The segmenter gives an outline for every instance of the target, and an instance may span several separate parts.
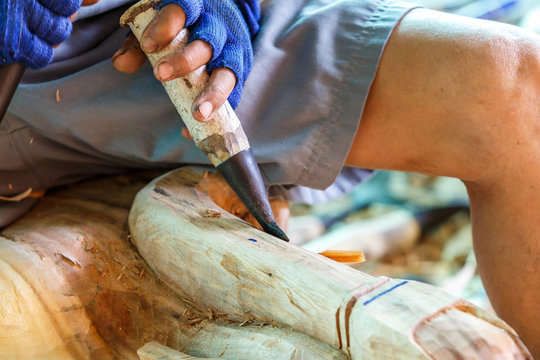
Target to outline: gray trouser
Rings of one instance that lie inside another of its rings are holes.
[[[255,64],[246,84],[241,103],[237,110],[266,182],[276,185],[292,184],[319,189],[329,188],[333,195],[341,194],[364,177],[366,170],[342,170],[385,44],[393,28],[414,5],[381,0],[275,0],[264,2],[261,30],[254,43]],[[208,160],[191,142],[180,135],[181,120],[148,65],[136,74],[128,75],[117,72],[108,59],[123,40],[126,32],[114,25],[123,9],[118,8],[75,24],[73,36],[65,44],[78,51],[77,56],[66,57],[67,50],[60,48],[53,64],[40,71],[29,71],[14,98],[0,129],[0,195],[12,195],[29,188],[42,189],[74,182],[94,175],[117,173],[139,168],[168,168],[186,164],[207,164]],[[12,204],[0,203],[0,227],[26,211],[31,201]],[[326,198],[328,193],[299,187],[288,193],[312,201]],[[89,49],[77,49],[86,35],[96,32],[100,36]]]

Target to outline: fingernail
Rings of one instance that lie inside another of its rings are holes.
[[[112,62],[114,63],[116,59],[120,56],[124,55],[129,49],[130,48],[120,48],[112,57]]]
[[[187,139],[192,139],[192,137],[188,129],[184,126],[181,129],[182,136],[183,136]]]
[[[165,62],[158,65],[158,74],[161,80],[163,81],[167,80],[173,76],[173,72],[174,70],[172,66],[168,63]]]
[[[205,119],[207,119],[209,117],[213,110],[213,106],[210,102],[206,101],[199,105],[198,110],[203,117]]]
[[[144,37],[142,41],[142,46],[146,53],[147,52],[154,52],[156,49],[157,51],[158,46],[155,42],[148,37]]]

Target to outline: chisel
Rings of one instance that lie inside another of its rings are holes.
[[[25,66],[18,63],[14,63],[12,64],[0,66],[0,124],[4,117],[6,111],[16,90],[19,83],[26,68]]]
[[[276,224],[269,202],[266,188],[246,136],[238,118],[228,102],[223,105],[208,122],[200,122],[194,119],[191,110],[193,101],[204,88],[209,77],[204,66],[187,75],[162,83],[177,110],[188,129],[196,145],[210,160],[260,224],[264,231],[283,240],[288,241],[287,237],[281,228]],[[122,26],[129,26],[136,38],[140,41],[143,31],[158,13],[154,8],[161,3],[155,0],[142,0],[127,10],[119,21]],[[188,29],[183,29],[167,47],[155,53],[146,54],[153,67],[162,56],[179,51],[186,45],[188,37]]]

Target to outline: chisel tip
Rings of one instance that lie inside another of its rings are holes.
[[[262,223],[261,226],[262,226],[264,231],[269,234],[279,238],[289,243],[289,239],[285,233],[279,226],[276,222],[271,222],[273,223]]]
[[[259,169],[250,148],[249,148],[234,155],[220,164],[217,168],[227,182],[246,206],[250,212],[260,224],[264,231],[285,241],[289,241],[288,237],[277,224],[273,215],[271,207],[269,203],[267,192]]]

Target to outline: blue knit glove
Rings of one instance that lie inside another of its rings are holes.
[[[32,68],[42,68],[51,62],[53,55],[53,46],[62,42],[67,39],[71,32],[72,26],[69,16],[76,12],[80,7],[82,0],[0,0],[0,54],[2,58],[2,65],[17,62]]]
[[[182,7],[186,15],[186,26],[190,31],[189,42],[199,39],[208,43],[213,48],[213,55],[206,68],[209,73],[216,68],[227,67],[235,73],[237,80],[236,85],[228,99],[233,109],[238,106],[244,85],[253,63],[253,52],[251,39],[259,29],[260,9],[257,0],[164,0],[162,6],[172,3],[177,4]]]

